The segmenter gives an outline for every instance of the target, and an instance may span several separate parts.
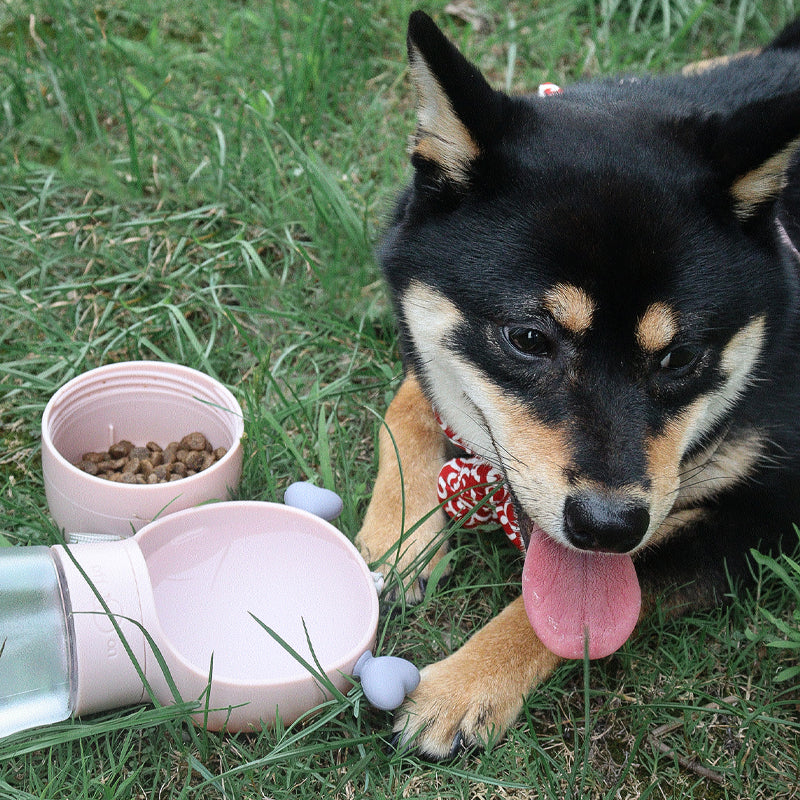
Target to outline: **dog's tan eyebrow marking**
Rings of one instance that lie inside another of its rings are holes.
[[[665,348],[675,337],[679,331],[678,318],[678,313],[664,302],[655,302],[648,307],[637,323],[636,332],[636,341],[645,352],[653,354]]]
[[[591,326],[595,308],[594,300],[582,289],[572,284],[558,283],[545,293],[543,301],[544,308],[550,313],[557,323],[569,331],[578,335],[583,333]]]

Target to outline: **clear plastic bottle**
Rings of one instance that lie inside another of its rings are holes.
[[[24,548],[3,548],[0,552],[0,660],[0,738],[34,726],[65,720],[72,713],[71,658],[69,624],[56,565],[48,547],[39,546]]]

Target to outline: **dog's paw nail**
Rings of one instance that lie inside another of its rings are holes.
[[[408,756],[419,754],[419,750],[414,743],[414,735],[410,738],[403,734],[408,732],[402,730],[394,732],[387,745],[387,749],[390,753]]]
[[[450,751],[447,758],[451,760],[458,756],[468,754],[477,749],[476,745],[467,740],[462,732],[458,731],[454,737]]]

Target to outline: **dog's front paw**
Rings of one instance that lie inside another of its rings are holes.
[[[355,544],[370,567],[381,572],[387,580],[386,598],[391,601],[402,595],[407,603],[413,605],[419,603],[423,599],[429,579],[447,551],[447,545],[441,533],[445,522],[443,514],[437,513],[420,522],[406,534],[399,537],[397,531],[392,529],[391,521],[376,525],[375,515],[368,515],[362,528],[355,540]],[[441,571],[443,576],[449,572],[449,565]]]
[[[398,712],[394,722],[395,742],[400,749],[414,749],[424,757],[436,760],[451,758],[461,750],[491,746],[500,739],[517,717],[529,692],[555,669],[560,659],[545,648],[533,632],[524,610],[520,597],[470,639],[462,648],[443,660],[422,669],[420,683]]]
[[[446,458],[446,441],[432,408],[414,375],[409,373],[388,409],[384,424],[379,431],[379,468],[373,493],[361,530],[356,538],[356,543],[365,560],[389,578],[388,593],[405,596],[406,601],[413,604],[423,599],[427,582],[446,551],[442,530],[445,525],[445,514],[439,507],[437,489],[439,472]]]
[[[452,657],[425,667],[421,672],[420,684],[397,713],[394,722],[395,744],[400,750],[410,749],[431,760],[451,759],[463,750],[489,747],[499,740],[518,715],[524,701],[524,693],[508,691],[501,675],[493,679],[487,675],[465,674]]]

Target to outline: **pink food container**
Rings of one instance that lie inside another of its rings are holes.
[[[192,507],[209,500],[227,500],[239,484],[242,467],[243,412],[231,392],[218,381],[197,370],[175,364],[152,361],[134,361],[106,365],[81,374],[61,387],[48,402],[42,418],[42,464],[47,501],[54,520],[67,534],[98,534],[126,537],[159,516]],[[87,473],[75,466],[85,452],[106,450],[121,439],[141,446],[152,440],[163,446],[194,431],[202,432],[215,448],[224,446],[228,453],[207,469],[174,482],[146,485],[120,484]]]

